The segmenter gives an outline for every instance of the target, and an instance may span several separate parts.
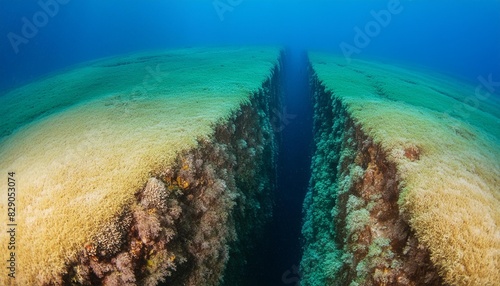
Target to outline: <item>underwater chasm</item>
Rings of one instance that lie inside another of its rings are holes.
[[[130,55],[93,62],[12,91],[0,98],[0,111],[9,106],[24,107],[25,111],[8,118],[0,130],[0,172],[14,171],[23,190],[17,198],[19,234],[18,248],[18,275],[15,280],[0,276],[1,285],[240,285],[267,284],[254,270],[275,266],[260,247],[275,238],[272,228],[281,209],[278,196],[287,196],[286,190],[278,190],[278,156],[283,138],[282,119],[276,112],[284,109],[284,82],[290,77],[284,63],[288,53],[277,48],[199,48]],[[485,100],[466,115],[452,108],[472,94],[475,88],[443,76],[378,63],[353,60],[350,64],[333,55],[312,52],[305,58],[310,92],[302,95],[312,102],[312,153],[309,185],[302,207],[302,242],[300,268],[300,285],[493,285],[500,280],[500,238],[500,192],[500,127],[495,124],[500,116],[500,104],[494,96]],[[282,285],[299,285],[299,279],[282,280]],[[2,232],[0,241],[3,245],[10,237]],[[7,210],[2,200],[1,211]]]

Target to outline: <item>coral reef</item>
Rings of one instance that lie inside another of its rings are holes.
[[[149,179],[142,191],[137,194],[137,203],[103,226],[102,230],[89,242],[85,244],[83,248],[79,253],[75,261],[68,261],[68,268],[67,273],[63,278],[64,284],[93,285],[135,285],[139,283],[143,285],[157,285],[158,281],[163,281],[167,275],[176,270],[176,264],[185,260],[182,256],[176,255],[175,248],[169,245],[176,233],[176,224],[182,213],[182,209],[178,201],[178,194],[174,188],[169,188],[160,180],[153,177]]]
[[[243,254],[251,233],[270,216],[270,191],[273,187],[275,140],[271,127],[271,110],[279,106],[279,48],[234,47],[230,48],[194,48],[128,55],[93,61],[16,89],[0,97],[0,110],[15,109],[0,128],[0,172],[14,172],[24,188],[18,195],[18,221],[20,233],[16,255],[19,261],[15,283],[25,285],[54,285],[69,284],[92,285],[156,285],[160,280],[169,283],[196,283],[203,281],[213,286],[223,280],[225,268],[233,253]],[[8,285],[14,281],[0,275],[0,284]],[[0,202],[0,211],[7,212],[6,199]],[[9,240],[8,233],[2,233],[0,239],[2,244]],[[0,258],[6,260],[8,252],[0,252]],[[7,189],[5,181],[0,183],[1,188]]]
[[[324,54],[310,53],[315,118],[314,133],[315,146],[310,187],[304,203],[304,250],[301,266],[303,285],[493,285],[500,279],[498,269],[500,261],[495,257],[500,243],[495,231],[500,223],[498,191],[500,168],[498,164],[500,140],[498,125],[493,124],[500,117],[498,100],[491,98],[476,108],[468,108],[468,114],[458,113],[452,108],[461,105],[475,91],[473,87],[442,76],[424,74],[386,65],[359,61],[346,65],[342,63],[343,59]]]
[[[159,281],[172,285],[232,285],[244,275],[244,260],[258,233],[271,216],[272,195],[275,182],[276,139],[271,124],[271,109],[279,106],[279,92],[277,79],[279,70],[278,65],[261,89],[253,94],[248,102],[232,114],[228,121],[216,124],[214,133],[209,139],[203,138],[198,141],[198,147],[180,154],[173,165],[156,173],[136,195],[136,202],[115,219],[105,225],[95,238],[84,246],[76,261],[70,263],[64,282],[82,285],[156,285]],[[232,268],[226,271],[228,263]]]
[[[388,161],[384,152],[365,135],[359,125],[355,124],[342,103],[325,90],[317,78],[313,76],[312,81],[313,98],[315,106],[314,133],[316,145],[312,165],[311,189],[304,203],[304,220],[303,231],[305,246],[301,268],[303,275],[302,285],[423,285],[441,284],[441,280],[429,259],[428,251],[420,245],[408,225],[399,214],[398,199],[400,178],[397,174],[395,164]]]

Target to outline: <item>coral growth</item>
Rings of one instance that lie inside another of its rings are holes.
[[[176,251],[167,246],[172,241],[175,235],[175,224],[182,214],[182,210],[178,203],[177,194],[173,191],[168,189],[164,183],[155,177],[149,179],[146,185],[137,196],[138,201],[131,207],[105,225],[92,242],[86,243],[77,260],[69,265],[68,273],[63,279],[69,283],[76,283],[82,285],[135,285],[139,283],[143,285],[155,285],[176,269],[176,262],[181,264],[184,260],[181,255],[176,256]]]
[[[315,105],[314,132],[316,145],[312,167],[311,189],[307,194],[304,204],[305,217],[303,227],[305,247],[301,264],[304,285],[397,285],[442,284],[441,279],[430,262],[428,250],[419,244],[407,223],[399,213],[398,203],[400,179],[397,173],[395,164],[388,161],[386,155],[379,146],[366,136],[360,126],[354,123],[343,104],[330,93],[326,91],[317,78],[313,76],[312,81],[313,97]],[[411,145],[406,151],[413,160],[418,159],[418,149]]]
[[[0,169],[3,174],[16,171],[16,180],[23,183],[18,199],[24,203],[15,206],[19,214],[17,223],[25,229],[15,242],[22,246],[15,250],[19,260],[16,283],[22,285],[60,284],[71,279],[72,268],[87,246],[101,262],[111,263],[111,259],[128,248],[133,247],[132,264],[139,268],[148,261],[160,261],[151,258],[150,251],[164,252],[161,245],[155,246],[163,237],[172,243],[178,236],[175,228],[176,214],[164,216],[171,220],[170,225],[162,221],[161,205],[153,209],[150,204],[163,197],[164,193],[141,206],[154,223],[138,231],[134,225],[134,217],[144,222],[144,213],[138,211],[136,193],[145,187],[150,177],[162,181],[158,174],[168,168],[182,168],[182,163],[176,161],[177,156],[198,148],[200,139],[210,141],[216,127],[227,123],[234,125],[234,114],[245,104],[250,104],[252,95],[263,93],[262,101],[268,104],[273,100],[263,84],[269,77],[278,63],[279,49],[262,47],[200,47],[118,56],[86,63],[43,78],[0,96],[0,109],[4,115],[0,127]],[[175,177],[176,183],[164,181],[165,186],[174,187],[180,193],[196,187],[196,181],[184,180],[183,174]],[[124,209],[128,209],[131,225],[110,223],[111,219],[122,216]],[[135,277],[138,284],[148,270],[145,266]],[[0,245],[9,241],[9,233],[0,233]],[[8,275],[2,275],[0,279],[2,285],[10,284]],[[1,211],[7,211],[7,200],[1,200],[0,207]],[[154,78],[144,81],[146,71],[154,72]],[[179,201],[178,194],[170,193],[168,200]],[[162,256],[169,260],[173,247],[165,246],[169,253]],[[7,261],[9,253],[0,251],[0,258]],[[183,257],[176,254],[173,264],[179,264]],[[249,157],[258,151],[245,147]],[[1,189],[7,190],[7,180],[0,182]],[[167,269],[160,263],[156,263],[156,269]],[[261,126],[253,126],[257,135]],[[185,198],[195,200],[194,194]],[[131,226],[136,233],[130,234]]]
[[[181,246],[188,261],[169,281],[175,284],[198,285],[218,285],[222,283],[233,286],[243,275],[244,267],[241,263],[245,261],[255,240],[255,234],[259,232],[271,215],[271,195],[274,187],[276,142],[269,117],[271,106],[277,106],[279,94],[267,85],[277,85],[276,78],[266,82],[261,90],[253,95],[249,104],[244,105],[236,112],[228,123],[217,126],[212,141],[201,140],[198,148],[178,158],[179,166],[162,174],[166,180],[178,184],[183,193],[185,207],[184,218],[179,227],[179,233],[187,242]],[[178,182],[186,182],[186,189]],[[231,268],[225,269],[228,264]]]
[[[367,285],[378,284],[407,284],[496,285],[500,279],[500,261],[495,249],[500,249],[500,240],[495,231],[500,223],[499,199],[500,155],[500,126],[497,122],[500,117],[500,101],[495,97],[481,99],[481,104],[463,114],[461,107],[474,95],[474,87],[458,80],[433,73],[425,74],[408,69],[371,62],[354,61],[348,65],[343,64],[344,59],[324,54],[310,53],[311,64],[315,74],[312,78],[315,94],[315,141],[317,146],[312,168],[311,192],[306,201],[306,222],[303,229],[306,242],[303,265],[306,286],[316,277],[327,284],[343,283],[326,273],[336,273],[341,281]],[[324,258],[330,254],[338,264]],[[322,266],[314,269],[314,262]]]
[[[241,264],[249,254],[256,235],[271,216],[272,193],[275,181],[276,139],[271,126],[271,108],[279,104],[279,89],[272,87],[277,84],[278,67],[276,67],[271,78],[265,82],[260,90],[252,95],[249,102],[245,103],[226,120],[222,120],[215,126],[213,135],[208,138],[199,138],[197,147],[180,154],[173,164],[156,173],[135,196],[136,200],[121,214],[104,226],[97,236],[86,244],[78,256],[78,260],[69,265],[64,281],[84,285],[155,285],[160,281],[176,285],[235,285],[241,277],[245,267]]]

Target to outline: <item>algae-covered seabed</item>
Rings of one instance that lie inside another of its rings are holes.
[[[359,125],[365,134],[373,139],[396,165],[398,174],[402,180],[399,202],[400,213],[409,217],[409,223],[419,240],[430,250],[431,260],[447,283],[462,285],[494,285],[500,281],[500,105],[497,93],[488,95],[488,89],[484,86],[476,93],[476,86],[468,85],[447,77],[415,72],[393,66],[357,61],[347,64],[344,59],[318,53],[310,53],[310,58],[313,69],[321,83],[332,96],[342,102],[355,123]]]
[[[225,49],[184,49],[131,55],[92,62],[16,89],[0,97],[0,113],[2,117],[0,129],[0,173],[5,177],[0,184],[2,190],[7,190],[7,172],[15,172],[16,187],[16,221],[17,225],[16,246],[16,283],[28,285],[59,276],[64,270],[64,261],[71,257],[93,236],[102,224],[133,199],[135,193],[152,174],[170,164],[179,152],[196,146],[197,139],[209,136],[213,131],[214,124],[223,121],[255,92],[269,76],[279,57],[279,50],[272,48],[229,48]],[[2,221],[6,222],[7,196],[3,191],[0,212],[5,215]],[[10,237],[5,231],[0,234],[0,245],[6,246]],[[9,279],[5,273],[0,276],[0,284],[7,285]],[[5,248],[0,255],[5,264],[9,255]]]

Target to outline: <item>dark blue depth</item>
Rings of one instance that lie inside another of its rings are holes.
[[[285,52],[283,76],[284,80],[284,88],[283,109],[281,110],[282,126],[276,130],[281,138],[281,143],[278,161],[278,176],[275,205],[273,211],[273,219],[264,235],[264,239],[258,247],[259,251],[254,258],[250,260],[249,270],[248,285],[260,285],[264,286],[289,285],[295,286],[299,279],[298,271],[301,257],[301,243],[302,207],[303,199],[307,190],[310,176],[310,167],[312,139],[312,107],[309,88],[306,51],[298,47],[288,47]]]

